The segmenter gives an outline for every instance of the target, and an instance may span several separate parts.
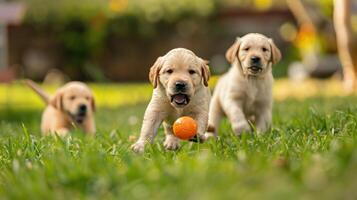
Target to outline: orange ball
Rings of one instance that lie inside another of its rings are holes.
[[[187,116],[184,116],[179,118],[174,122],[173,127],[173,131],[176,137],[177,137],[183,140],[187,140],[191,138],[197,134],[197,125],[196,121],[192,118]]]

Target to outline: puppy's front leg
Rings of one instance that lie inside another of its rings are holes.
[[[90,136],[94,136],[96,131],[94,119],[92,118],[90,119],[89,119],[84,123],[83,128],[84,132],[88,135]]]
[[[165,136],[164,147],[168,150],[177,150],[179,147],[179,140],[178,138],[174,136],[171,125],[165,122],[164,121],[164,126],[166,137]]]
[[[156,135],[157,132],[159,127],[163,120],[163,118],[162,113],[156,108],[160,108],[155,104],[151,102],[150,103],[146,111],[145,111],[143,123],[141,131],[140,136],[137,142],[132,145],[131,147],[133,151],[139,153],[143,153],[145,148],[146,143],[152,143],[153,140]]]
[[[194,115],[193,116],[193,117],[197,123],[197,132],[196,136],[193,137],[195,138],[191,138],[190,141],[197,142],[203,142],[207,140],[208,138],[205,133],[206,133],[208,124],[208,113],[206,112],[201,112],[200,114]]]
[[[63,137],[67,136],[68,132],[69,134],[69,129],[65,128],[59,128],[51,132],[53,133],[59,136],[59,137]]]
[[[247,121],[242,109],[242,103],[241,101],[229,100],[225,106],[225,112],[232,125],[233,132],[238,136],[243,132],[250,131],[251,129],[249,124],[248,121]]]
[[[215,93],[212,98],[209,107],[209,114],[208,127],[210,127],[205,134],[205,138],[207,139],[211,137],[216,138],[218,133],[217,131],[219,127],[221,119],[223,116],[223,114],[221,106],[219,100],[218,94],[216,93]],[[209,130],[210,129],[212,130]]]
[[[271,123],[272,119],[272,109],[267,107],[268,108],[263,108],[260,113],[256,113],[255,117],[256,119],[256,128],[258,132],[258,133],[262,133],[266,131],[269,127]]]

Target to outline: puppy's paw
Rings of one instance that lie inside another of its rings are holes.
[[[206,132],[204,135],[205,140],[211,139],[209,138],[216,139],[217,137],[218,136],[214,133],[210,132]]]
[[[250,132],[251,130],[251,128],[249,124],[245,121],[241,122],[238,122],[240,123],[234,124],[232,126],[233,132],[238,136],[242,134],[244,132]]]
[[[208,138],[207,139],[206,134],[198,134],[193,137],[189,139],[189,141],[194,142],[198,142],[202,143],[206,141]]]
[[[141,141],[138,141],[132,145],[131,148],[135,153],[140,153],[140,154],[144,152],[145,148],[145,142]]]
[[[179,140],[173,136],[167,136],[164,142],[164,145],[165,149],[170,150],[178,150],[179,148]]]
[[[257,127],[256,130],[258,134],[265,134],[267,132],[268,128],[269,127],[266,126],[262,127]]]
[[[256,129],[255,129],[258,134],[263,134],[267,132],[269,130],[270,126],[270,120],[260,120],[256,125]]]
[[[66,137],[69,133],[69,130],[65,128],[61,128],[56,130],[53,132],[53,134],[58,136],[62,138]]]

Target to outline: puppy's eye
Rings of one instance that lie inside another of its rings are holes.
[[[196,71],[194,70],[189,70],[189,74],[194,75],[192,74],[196,74]]]
[[[173,70],[172,69],[168,69],[166,72],[166,73],[171,74],[173,73]]]
[[[267,52],[269,50],[267,48],[263,47],[262,50],[263,52]]]
[[[87,100],[89,100],[91,98],[87,96],[87,97],[84,98]]]
[[[69,99],[71,100],[73,100],[77,97],[73,96],[70,96]]]
[[[251,48],[247,47],[242,50],[247,51]]]

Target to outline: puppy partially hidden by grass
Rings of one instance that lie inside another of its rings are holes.
[[[93,95],[90,89],[84,83],[80,82],[69,82],[59,89],[58,89],[53,97],[51,97],[37,85],[37,84],[30,80],[26,80],[26,84],[36,92],[44,101],[47,105],[42,115],[41,130],[44,135],[52,134],[56,134],[60,136],[64,136],[68,134],[72,127],[76,127],[80,128],[87,134],[92,136],[95,132],[95,121],[94,119],[95,103]]]
[[[252,33],[236,39],[235,43],[227,50],[226,55],[227,60],[232,64],[230,70],[219,79],[213,94],[211,101],[209,115],[209,130],[205,137],[216,136],[220,121],[223,116],[227,116],[232,125],[232,129],[237,136],[244,132],[252,131],[251,124],[259,132],[265,132],[270,126],[272,118],[272,86],[273,82],[272,67],[274,64],[278,63],[281,58],[281,53],[272,40],[261,34]]]
[[[182,116],[189,116],[196,120],[198,127],[198,135],[203,137],[207,128],[210,93],[208,86],[208,81],[210,76],[210,72],[206,61],[196,56],[192,51],[182,48],[178,48],[170,51],[165,55],[157,59],[154,65],[150,68],[149,78],[154,87],[152,98],[146,110],[139,139],[132,147],[133,151],[140,153],[144,151],[145,145],[152,142],[162,121],[166,136],[164,143],[165,148],[169,150],[175,150],[179,148],[179,139],[175,137],[172,130],[172,126],[175,120]]]

